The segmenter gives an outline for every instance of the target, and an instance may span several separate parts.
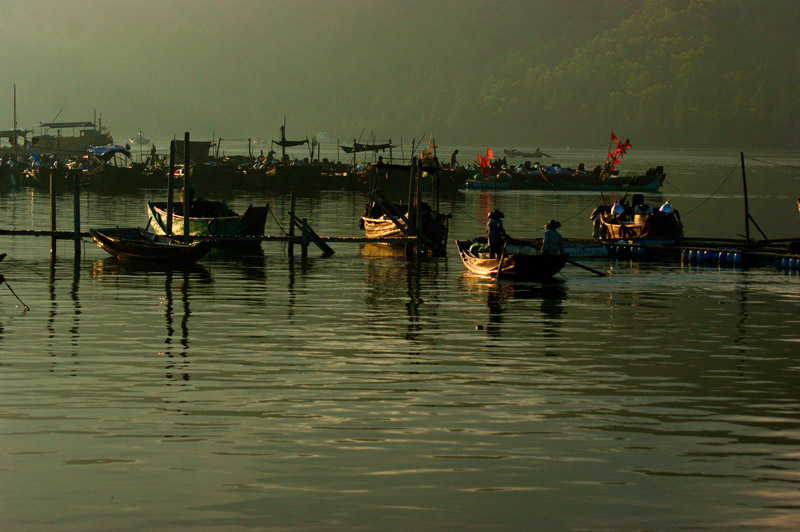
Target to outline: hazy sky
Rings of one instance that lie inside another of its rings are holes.
[[[385,98],[401,98],[443,67],[478,71],[481,60],[507,45],[508,31],[487,31],[485,17],[524,9],[529,2],[366,0],[321,1],[167,0],[150,1],[28,0],[3,3],[0,36],[2,67],[0,129],[13,126],[13,85],[17,91],[17,116],[19,127],[32,128],[57,117],[60,121],[91,120],[96,110],[119,141],[141,129],[148,136],[192,133],[193,138],[227,137],[231,138],[274,137],[286,115],[289,137],[301,137],[325,130],[344,139],[359,135],[351,123],[341,128],[341,116],[359,116],[359,104],[385,92]],[[370,129],[369,116],[354,125]],[[413,131],[415,124],[397,124]]]

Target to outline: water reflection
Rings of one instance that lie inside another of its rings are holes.
[[[423,333],[429,333],[438,326],[437,320],[428,319],[423,323],[421,311],[426,301],[423,297],[423,281],[435,287],[440,276],[440,268],[446,267],[446,262],[436,258],[421,256],[407,257],[403,247],[367,244],[362,249],[362,256],[365,257],[367,292],[365,303],[378,319],[391,319],[396,316],[400,301],[404,302],[407,320],[404,339],[414,341],[418,341]],[[425,296],[430,300],[425,308],[435,317],[437,305],[431,305],[435,297],[435,290],[431,289]]]
[[[566,283],[560,280],[554,280],[543,283],[500,283],[465,272],[460,277],[460,284],[464,290],[484,295],[488,311],[487,323],[485,329],[488,335],[495,338],[502,336],[502,326],[507,305],[513,300],[524,300],[539,301],[540,319],[536,321],[541,324],[541,335],[545,338],[559,338],[564,311],[563,304],[567,295]],[[553,355],[547,347],[546,354]]]
[[[180,327],[181,332],[176,354],[176,348],[173,343],[175,333],[174,320],[175,314],[174,310],[175,306],[173,291],[173,282],[176,274],[175,270],[168,270],[165,277],[165,297],[162,301],[166,326],[165,350],[158,354],[165,356],[167,360],[165,367],[167,379],[171,380],[175,378],[175,373],[180,373],[180,379],[184,381],[190,381],[188,369],[190,363],[188,359],[189,341],[189,319],[191,315],[189,300],[190,273],[186,270],[176,272],[181,280],[180,289],[180,299],[183,309]]]

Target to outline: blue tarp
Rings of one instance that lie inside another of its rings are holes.
[[[131,153],[128,148],[120,145],[114,145],[110,144],[105,146],[96,146],[90,145],[88,152],[105,161],[109,160],[117,153],[121,153],[128,157],[131,157]]]

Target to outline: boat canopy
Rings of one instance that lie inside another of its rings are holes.
[[[53,122],[49,123],[42,123],[40,127],[52,128],[57,129],[68,128],[91,127],[95,127],[95,124],[92,122]]]
[[[127,157],[131,158],[131,153],[129,149],[120,145],[112,145],[110,144],[105,146],[96,146],[90,145],[88,151],[89,153],[106,162],[110,160],[116,153],[121,153]]]

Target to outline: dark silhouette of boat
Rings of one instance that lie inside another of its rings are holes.
[[[528,252],[521,246],[516,246],[514,250],[505,251],[498,257],[491,258],[488,252],[480,251],[486,243],[486,239],[481,237],[472,240],[457,240],[456,245],[462,260],[467,270],[478,275],[498,279],[498,273],[500,278],[510,280],[531,282],[546,281],[556,275],[569,260],[569,254],[553,255],[537,254],[537,250],[532,249]]]
[[[129,260],[144,261],[163,264],[170,263],[192,263],[205,256],[211,247],[211,241],[201,241],[187,243],[176,239],[150,233],[140,228],[117,228],[89,229],[90,234],[97,245],[112,255],[123,260]]]

